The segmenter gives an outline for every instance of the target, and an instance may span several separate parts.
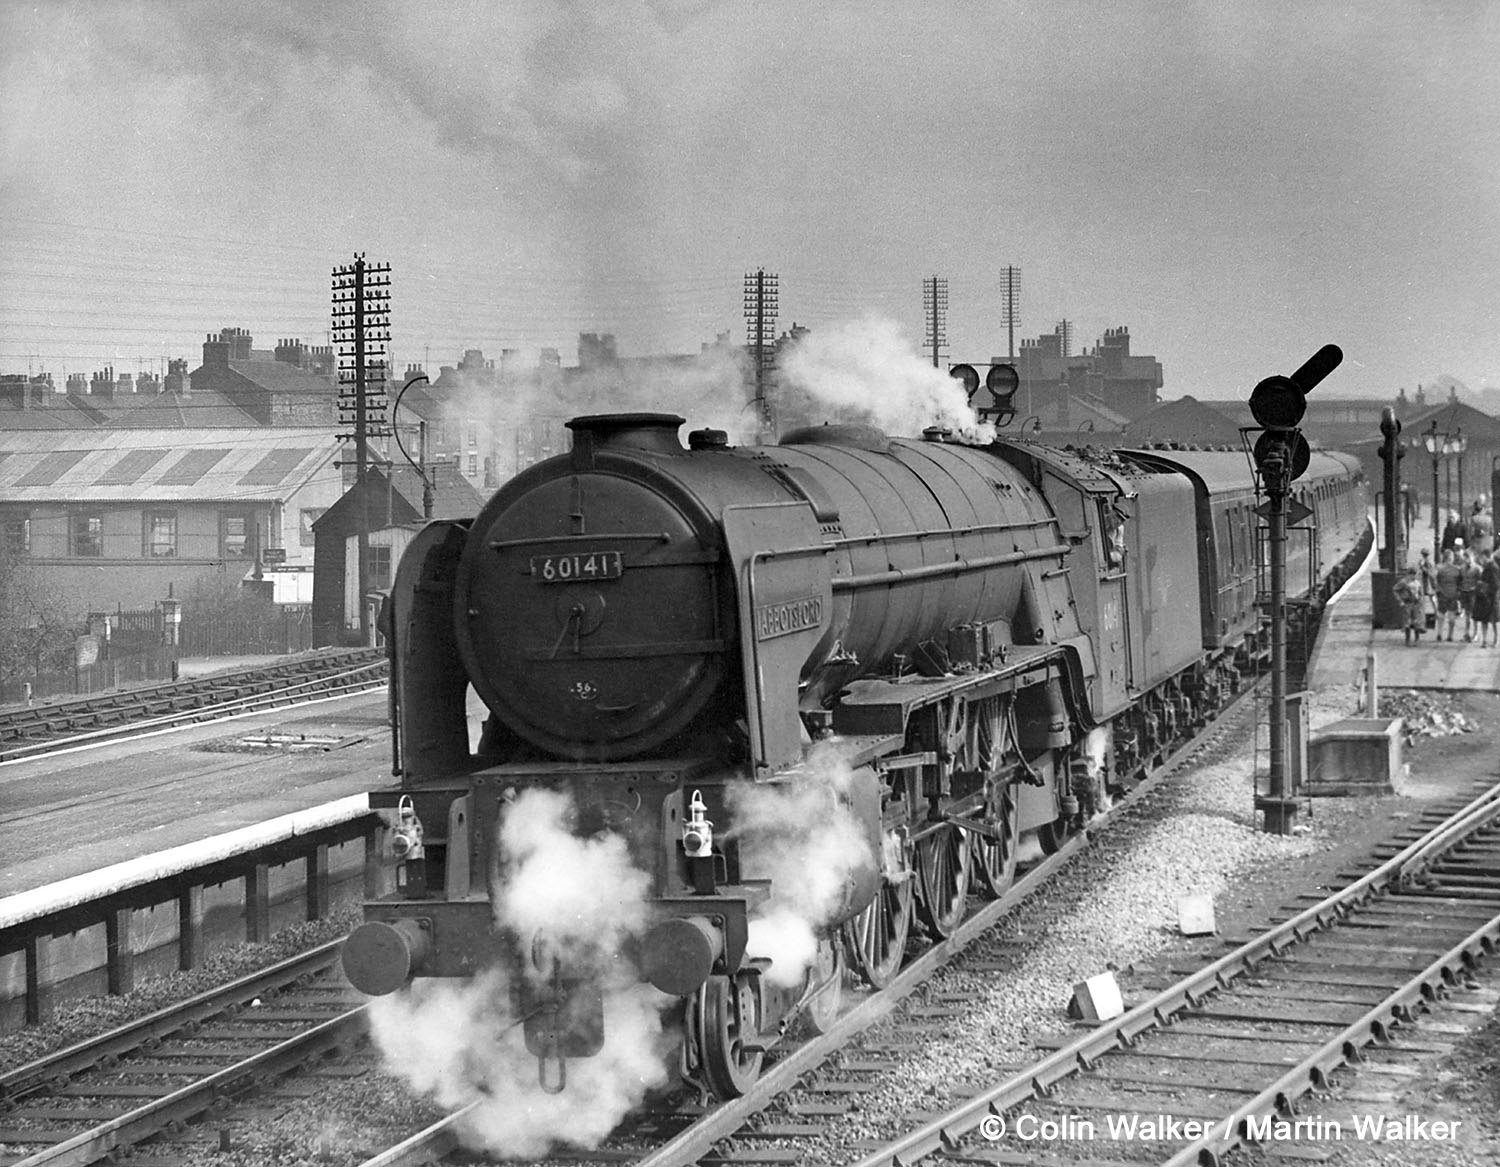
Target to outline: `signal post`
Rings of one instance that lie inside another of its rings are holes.
[[[1268,501],[1257,510],[1267,520],[1270,582],[1270,617],[1272,640],[1268,794],[1256,796],[1256,809],[1264,813],[1263,829],[1269,833],[1290,834],[1294,826],[1297,806],[1287,781],[1286,586],[1286,547],[1288,522],[1296,523],[1312,514],[1308,508],[1290,496],[1290,484],[1308,469],[1310,449],[1298,426],[1306,408],[1305,395],[1343,360],[1341,349],[1331,344],[1323,347],[1290,377],[1274,376],[1258,382],[1250,397],[1250,410],[1262,432],[1254,446],[1254,460]]]

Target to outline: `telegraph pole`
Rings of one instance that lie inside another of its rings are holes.
[[[1008,328],[1008,360],[1013,366],[1015,359],[1015,330],[1019,320],[1019,302],[1021,269],[1009,264],[1006,269],[1006,278],[1003,297],[1002,315]]]
[[[778,276],[761,269],[745,275],[743,302],[747,333],[747,345],[754,363],[754,404],[758,407],[762,434],[765,439],[774,438],[774,418],[767,393],[770,368],[774,351],[776,318],[778,314]]]
[[[385,345],[389,338],[389,264],[368,264],[362,253],[356,253],[354,264],[333,269],[333,338],[339,349],[339,424],[353,426],[353,432],[338,435],[354,442],[358,507],[357,529],[358,549],[358,605],[362,643],[371,644],[371,628],[367,597],[370,583],[368,471],[370,441],[391,433],[385,421]]]
[[[927,343],[930,347],[933,368],[941,368],[941,349],[946,346],[946,315],[948,304],[948,280],[935,275],[923,281],[923,298]]]

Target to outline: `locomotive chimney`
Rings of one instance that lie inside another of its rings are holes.
[[[573,461],[575,466],[584,467],[591,465],[595,451],[606,449],[631,449],[671,456],[685,453],[677,434],[686,419],[673,414],[641,412],[582,416],[565,423],[573,433]]]

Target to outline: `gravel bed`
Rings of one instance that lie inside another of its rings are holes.
[[[890,1138],[914,1125],[913,1116],[954,1105],[980,1084],[995,1081],[1005,1067],[1027,1063],[1037,1055],[1033,1044],[1040,1035],[1073,1033],[1066,1015],[1074,983],[1106,969],[1122,969],[1172,949],[1193,949],[1177,933],[1177,900],[1189,894],[1212,894],[1221,934],[1249,901],[1287,893],[1303,886],[1290,872],[1325,867],[1351,836],[1357,840],[1370,817],[1388,814],[1390,799],[1320,799],[1313,815],[1300,816],[1293,836],[1279,837],[1258,831],[1253,816],[1254,745],[1247,733],[1236,741],[1204,750],[1205,764],[1188,767],[1122,816],[1108,833],[996,930],[1001,949],[1010,956],[1008,971],[967,972],[971,958],[993,962],[993,945],[985,944],[938,974],[928,991],[930,998],[969,1000],[967,1014],[950,1019],[942,1034],[902,1060],[900,1072],[880,1076],[875,1090],[861,1098],[858,1110],[832,1124],[828,1139],[808,1155],[807,1162],[848,1163],[862,1154],[848,1149],[858,1140]],[[1315,726],[1354,715],[1355,689],[1319,694],[1312,713]]]
[[[330,941],[346,936],[361,920],[360,908],[350,907],[320,919],[281,930],[264,943],[236,945],[214,949],[198,969],[147,980],[129,994],[82,998],[58,1002],[53,1020],[0,1037],[0,1071],[9,1070],[198,994],[208,991]]]

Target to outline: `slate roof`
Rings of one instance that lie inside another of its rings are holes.
[[[283,500],[336,457],[341,447],[337,437],[322,427],[222,428],[128,429],[0,432],[0,502],[118,502],[168,499],[185,502]]]
[[[370,501],[370,521],[373,528],[422,524],[422,481],[413,468],[404,466],[395,467],[389,478],[384,467],[371,466],[368,472],[367,485]],[[435,466],[434,519],[473,518],[486,500],[451,464]],[[315,531],[354,531],[354,508],[358,505],[359,489],[355,487],[347,491],[313,523]]]
[[[48,405],[23,408],[14,400],[0,399],[0,431],[26,430],[30,431],[47,430],[88,429],[100,424],[98,412],[85,401],[57,392]]]
[[[195,390],[185,397],[172,393],[118,395],[111,401],[98,403],[96,407],[106,414],[104,425],[135,428],[190,428],[244,427],[257,425],[253,418],[218,392],[209,390]]]
[[[285,362],[271,360],[228,361],[230,370],[262,387],[279,393],[298,392],[313,394],[323,397],[332,397],[337,390],[329,379]]]
[[[1199,445],[1239,445],[1240,437],[1237,424],[1222,411],[1191,396],[1184,397],[1162,403],[1124,426],[1124,432],[1131,442],[1171,441],[1193,443]]]

